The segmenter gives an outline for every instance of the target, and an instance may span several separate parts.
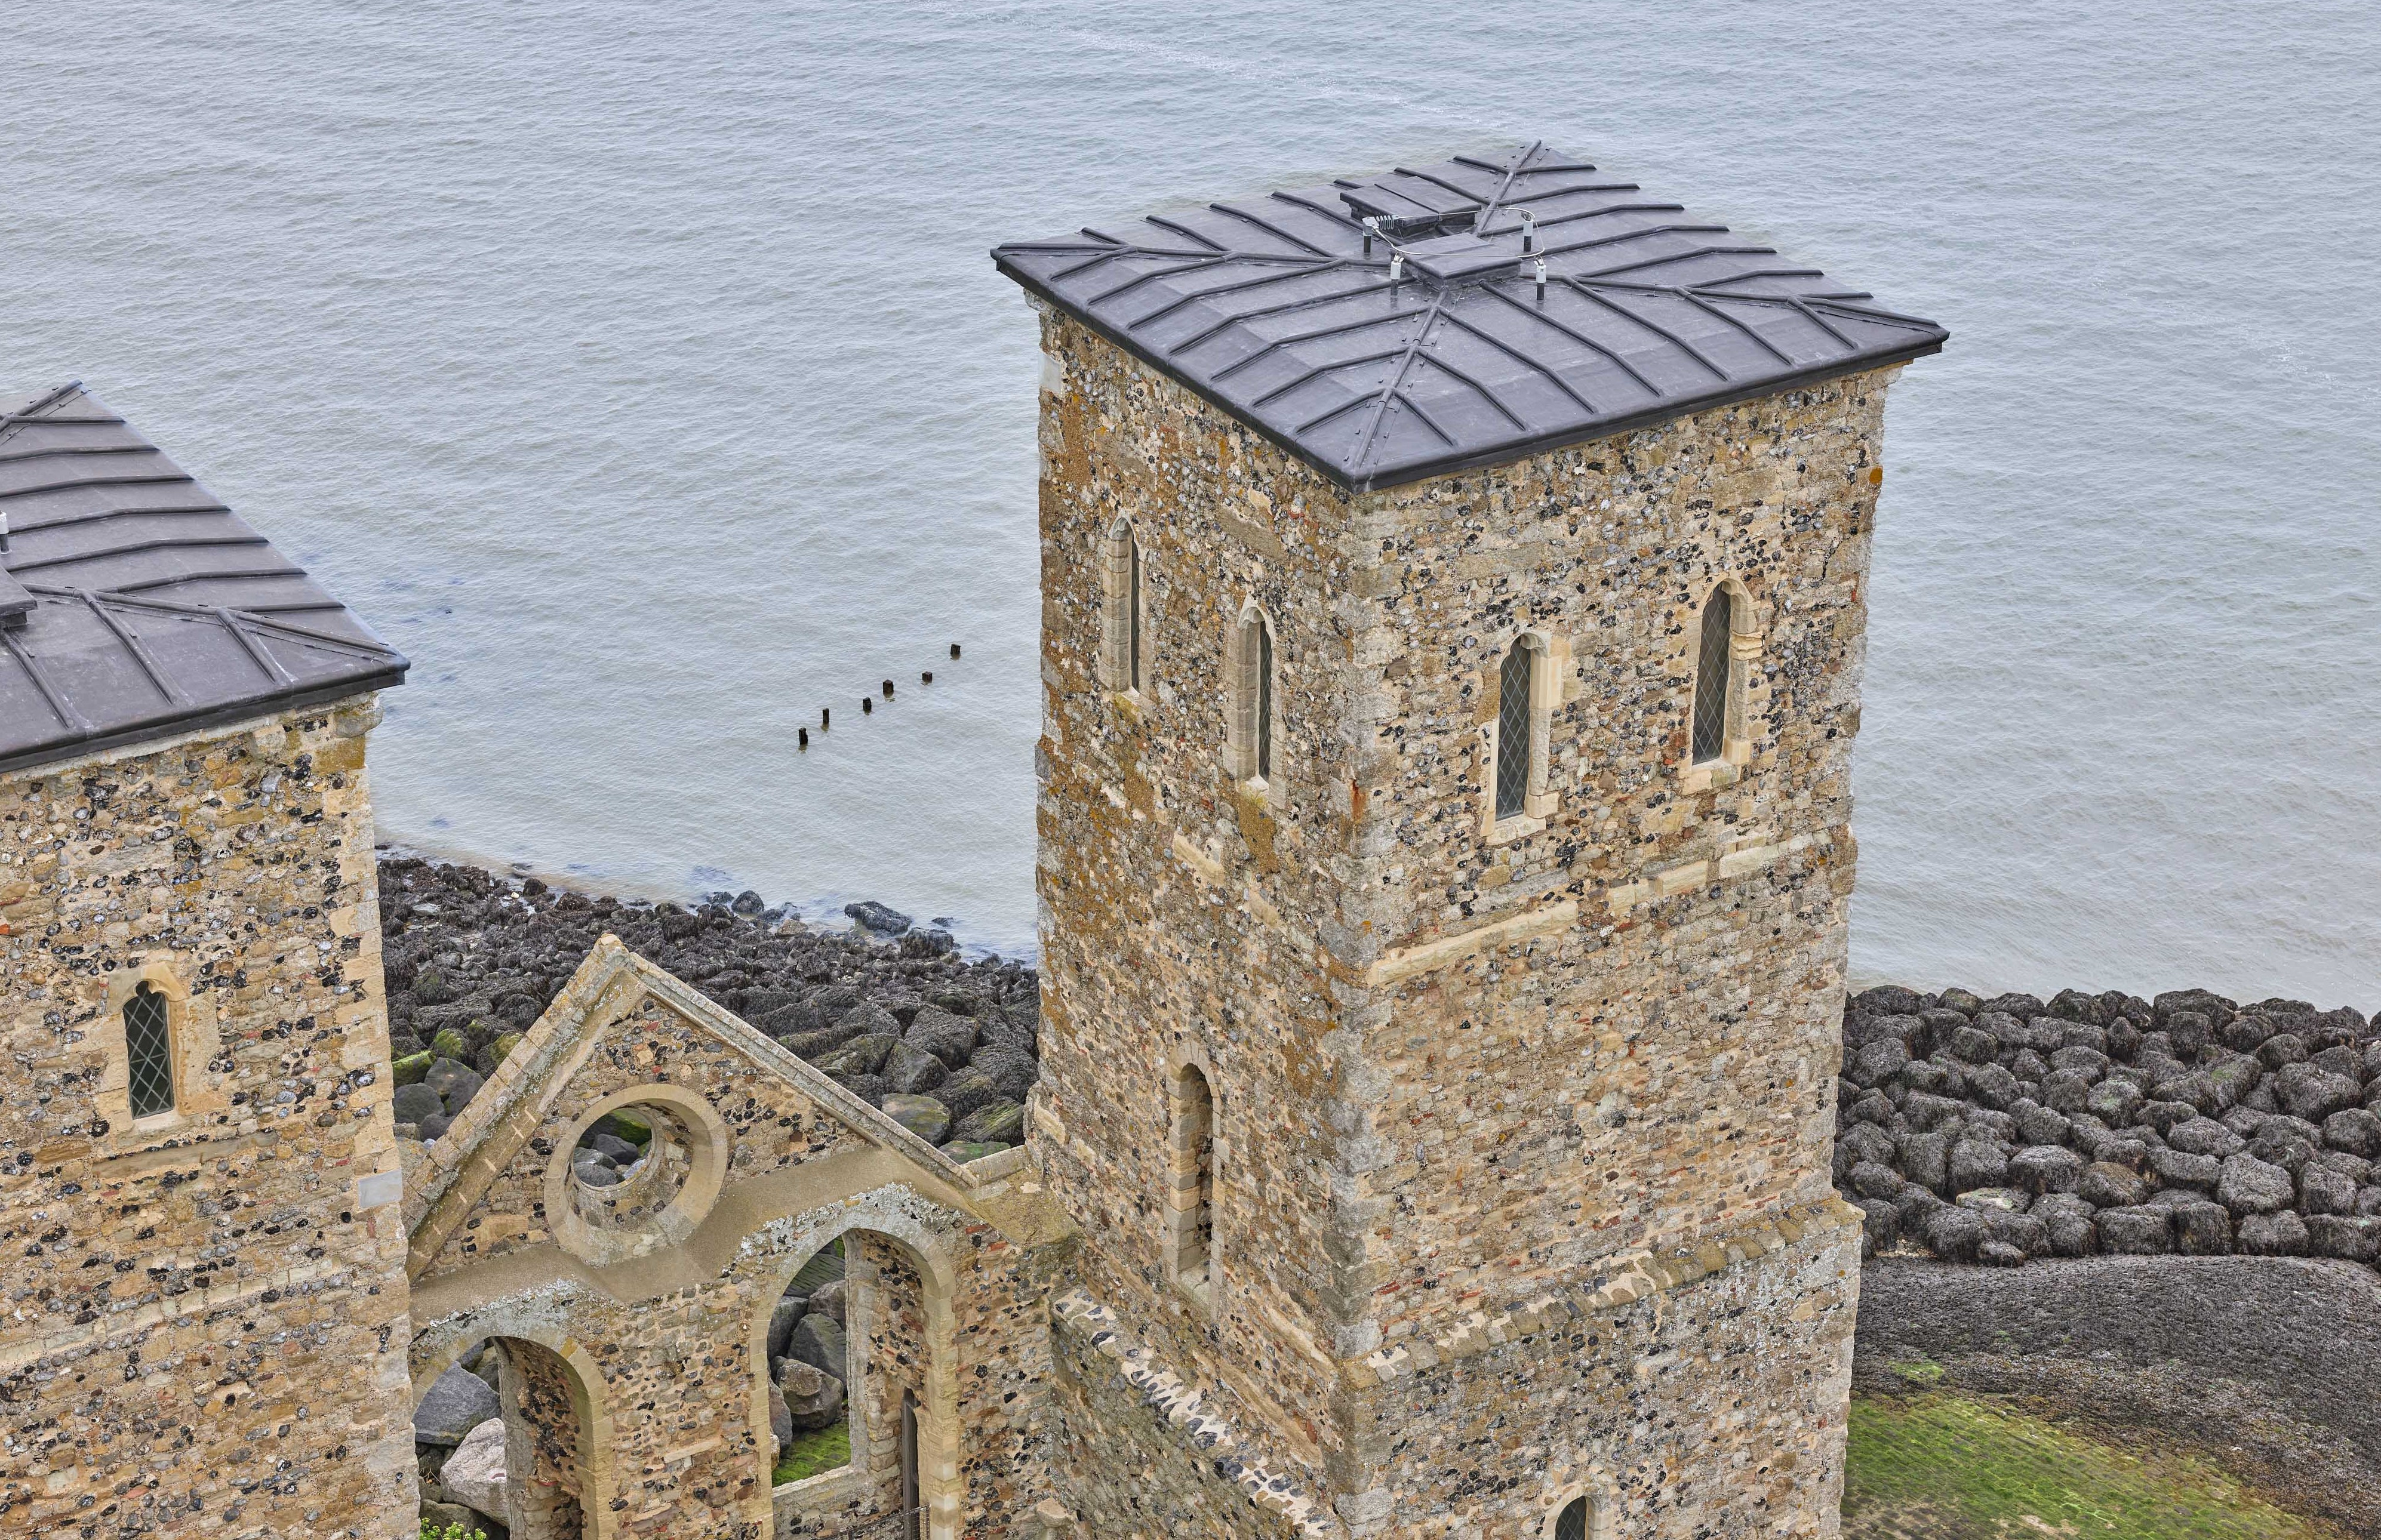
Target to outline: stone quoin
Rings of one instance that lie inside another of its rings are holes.
[[[1044,729],[1039,748],[1040,1010],[949,993],[880,1004],[830,981],[712,998],[606,935],[497,1031],[458,1029],[437,964],[392,940],[405,1053],[395,1066],[365,745],[405,659],[79,387],[1,402],[0,1063],[0,1532],[49,1535],[409,1537],[422,1519],[499,1521],[518,1538],[1459,1536],[1480,1540],[1836,1533],[1862,1222],[1830,1185],[1852,848],[1848,804],[1886,385],[1945,334],[1540,144],[1000,249],[1040,312]],[[927,977],[950,942],[885,913],[854,944]],[[840,1417],[849,1456],[813,1471],[780,1460]],[[520,885],[471,896],[553,922]],[[673,909],[656,937],[709,923]]]

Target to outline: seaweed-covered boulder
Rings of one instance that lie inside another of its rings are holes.
[[[977,1024],[971,1018],[930,1004],[921,1009],[904,1033],[904,1042],[938,1059],[947,1070],[956,1070],[965,1065],[977,1042]]]
[[[2333,1113],[2325,1120],[2322,1128],[2323,1141],[2328,1147],[2369,1159],[2381,1158],[2381,1114],[2367,1108],[2360,1107]]]
[[[2177,1252],[2186,1255],[2222,1255],[2230,1254],[2234,1238],[2229,1213],[2220,1205],[2209,1200],[2176,1205],[2170,1210]]]
[[[2085,1163],[2075,1151],[2060,1146],[2033,1146],[2021,1149],[2008,1159],[2008,1170],[2012,1183],[2032,1194],[2065,1193],[2073,1190]]]
[[[2103,1251],[2118,1255],[2164,1255],[2173,1251],[2172,1221],[2167,1210],[2143,1206],[2102,1209],[2095,1218]]]
[[[2295,1195],[2291,1172],[2245,1151],[2223,1160],[2216,1199],[2237,1218],[2251,1214],[2274,1212],[2289,1207]]]
[[[2241,1218],[2236,1228],[2236,1249],[2247,1255],[2303,1256],[2308,1252],[2309,1239],[2305,1221],[2296,1213],[2286,1209],[2272,1213],[2253,1213]]]
[[[501,1413],[496,1394],[482,1379],[458,1367],[450,1367],[433,1382],[412,1416],[416,1444],[450,1449],[459,1445],[473,1427]]]
[[[2283,1109],[2293,1116],[2319,1125],[2331,1115],[2359,1106],[2363,1088],[2356,1081],[2307,1062],[2287,1064],[2276,1073],[2276,1095]]]
[[[785,1356],[792,1332],[808,1309],[807,1298],[789,1294],[780,1298],[774,1305],[766,1340],[766,1355],[773,1360]]]
[[[839,1376],[847,1364],[846,1340],[843,1327],[831,1316],[821,1312],[814,1311],[804,1316],[795,1328],[788,1340],[787,1357],[788,1361],[799,1361]]]
[[[2008,1157],[1998,1145],[1987,1141],[1972,1139],[1960,1142],[1952,1150],[1949,1162],[1949,1184],[1956,1194],[1981,1188],[2000,1188],[2007,1185],[2009,1179]]]
[[[961,1119],[983,1106],[1007,1099],[997,1084],[971,1065],[952,1076],[937,1088],[937,1097],[951,1111],[954,1117]]]
[[[1944,1260],[1961,1262],[1973,1260],[1978,1250],[1986,1239],[1983,1219],[1973,1210],[1948,1205],[1929,1214],[1925,1223],[1925,1238],[1928,1248]]]
[[[2352,1215],[2355,1209],[2358,1188],[2352,1176],[2310,1160],[2298,1172],[2299,1208],[2305,1215]]]
[[[831,1076],[840,1079],[846,1076],[875,1075],[899,1040],[897,1033],[869,1033],[852,1038],[843,1047],[817,1061],[817,1067]]]
[[[2177,1125],[2168,1131],[2166,1140],[2173,1150],[2220,1160],[2240,1152],[2247,1142],[2223,1123],[2208,1118],[2200,1118]]]
[[[2305,1216],[2310,1254],[2367,1264],[2381,1262],[2381,1219],[2332,1214]]]
[[[894,1121],[930,1144],[939,1144],[948,1131],[952,1121],[949,1110],[944,1103],[930,1096],[896,1093],[885,1096],[881,1109]]]
[[[787,1407],[788,1423],[794,1431],[812,1431],[831,1425],[842,1413],[846,1386],[839,1376],[800,1358],[788,1357],[778,1364],[774,1385]]]
[[[1006,1151],[1014,1146],[999,1142],[976,1142],[955,1140],[939,1146],[942,1153],[956,1162],[963,1164]]]
[[[1019,1102],[1003,1100],[988,1103],[975,1110],[953,1126],[954,1138],[967,1142],[1017,1144],[1023,1142],[1024,1110]]]
[[[878,1073],[892,1092],[907,1095],[915,1095],[931,1090],[947,1078],[948,1069],[939,1058],[905,1039],[893,1045]]]
[[[2098,1248],[2094,1207],[2072,1193],[2050,1194],[2038,1200],[2029,1212],[2043,1225],[2051,1255],[2065,1258],[2094,1255]]]
[[[436,1092],[424,1084],[415,1083],[397,1086],[393,1097],[393,1110],[396,1122],[418,1124],[432,1117],[445,1115],[444,1102]]]

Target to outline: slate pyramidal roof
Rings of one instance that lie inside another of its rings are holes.
[[[32,397],[0,395],[0,772],[339,698],[401,682],[409,661],[128,424],[76,384]]]
[[[1341,486],[1360,492],[1510,460],[1747,398],[1937,352],[1948,334],[1940,325],[1880,308],[1868,296],[1752,243],[1540,142],[1501,156],[1468,157],[1148,217],[1056,239],[1002,245],[992,254],[1001,273],[1280,444]]]

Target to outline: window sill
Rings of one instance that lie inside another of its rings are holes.
[[[1485,833],[1484,842],[1492,846],[1502,845],[1543,831],[1547,826],[1545,819],[1524,813],[1494,819]]]
[[[1681,790],[1689,794],[1729,786],[1737,783],[1741,774],[1740,765],[1733,759],[1733,746],[1722,757],[1695,763],[1679,771]]]

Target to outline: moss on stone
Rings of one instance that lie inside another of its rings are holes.
[[[2338,1531],[2273,1506],[2204,1461],[2167,1450],[2106,1443],[1996,1401],[1931,1392],[1856,1398],[1851,1407],[1843,1509],[1843,1534],[1850,1540],[2009,1540],[2045,1534],[2087,1536],[2094,1540],[2332,1540]]]
[[[824,1429],[797,1433],[784,1449],[773,1477],[773,1484],[780,1485],[830,1471],[850,1462],[849,1427],[848,1419],[840,1419]]]

